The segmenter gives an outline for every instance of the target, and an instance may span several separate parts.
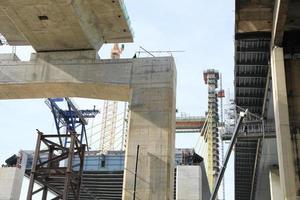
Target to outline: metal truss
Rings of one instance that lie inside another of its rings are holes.
[[[48,191],[54,192],[57,196],[52,200],[57,200],[59,199],[66,200],[70,198],[77,200],[79,200],[80,196],[80,190],[82,179],[84,160],[86,145],[81,143],[80,139],[76,136],[78,136],[75,132],[71,132],[68,134],[52,135],[44,134],[37,129],[38,135],[33,161],[32,167],[30,174],[30,179],[28,191],[27,196],[27,200],[32,200],[32,196],[42,191],[42,200],[46,200]],[[79,170],[74,172],[73,167],[73,158],[78,157],[80,161],[79,164]],[[63,186],[62,190],[58,190],[51,185],[52,182],[63,182]],[[70,144],[68,148],[61,144],[60,142],[62,139],[69,140]],[[34,185],[35,181],[39,183],[42,187],[34,191]]]
[[[79,110],[75,105],[70,99],[66,97],[67,98],[48,98],[45,102],[51,110],[53,115],[58,135],[64,134],[68,134],[70,132],[77,132],[81,143],[84,143],[84,139],[88,147],[88,143],[86,133],[87,118],[95,118],[95,116],[100,112],[94,108],[95,109],[87,110]],[[67,146],[70,141],[67,140],[70,138],[66,138],[63,141],[61,137],[59,137],[59,143],[65,147]],[[62,102],[65,101],[66,103],[67,109],[61,109],[57,103],[58,102]]]

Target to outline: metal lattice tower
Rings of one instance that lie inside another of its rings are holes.
[[[101,131],[100,150],[104,152],[111,150],[114,150],[114,146],[115,140],[116,130],[117,114],[118,102],[114,101],[104,101],[103,107],[102,124]]]
[[[101,136],[100,145],[100,150],[105,151],[103,152],[110,150],[115,150],[114,146],[116,133],[117,114],[118,108],[118,102],[116,101],[104,101],[103,109],[102,122]],[[121,45],[121,49],[118,43],[115,43],[112,48],[111,51],[111,59],[120,59],[120,57],[124,49],[124,45]]]
[[[223,167],[224,161],[224,141],[222,139],[222,135],[224,134],[225,130],[224,113],[223,103],[223,99],[225,96],[225,92],[223,88],[222,87],[222,75],[220,72],[220,89],[218,93],[218,97],[220,100],[220,119],[219,126],[220,138],[219,136],[221,143],[221,162]],[[225,181],[223,178],[222,185],[222,199],[224,200],[225,198]]]
[[[207,160],[206,162],[208,179],[211,190],[213,189],[215,183],[219,173],[219,139],[218,124],[219,120],[218,111],[218,95],[216,90],[218,86],[219,74],[219,72],[213,69],[209,69],[209,70],[204,71],[203,75],[204,77],[205,84],[209,85],[208,86],[208,112],[207,116],[208,120],[207,129],[207,156],[205,156]]]
[[[124,150],[125,152],[127,140],[128,128],[129,112],[129,104],[126,102],[124,106],[124,110],[123,125],[122,137],[121,150]]]

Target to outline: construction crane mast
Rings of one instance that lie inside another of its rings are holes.
[[[115,150],[114,146],[115,142],[117,120],[118,102],[116,101],[110,101],[106,100],[103,104],[102,125],[101,129],[100,144],[100,149],[103,153],[109,150]],[[120,46],[122,47],[120,48],[118,43],[115,43],[112,48],[111,51],[111,59],[120,59],[120,57],[124,49],[124,45]]]
[[[100,111],[95,109],[96,108],[89,110],[79,110],[71,100],[72,99],[65,97],[67,98],[49,98],[45,100],[46,105],[50,108],[53,115],[57,132],[58,135],[67,134],[72,132],[76,133],[79,137],[80,142],[85,144],[88,145],[88,143],[86,133],[87,118],[95,118],[96,116]],[[65,102],[66,104],[67,109],[59,108],[61,107],[57,104],[60,102]],[[66,147],[68,142],[67,140],[63,141],[59,137],[59,141],[61,145]]]
[[[221,144],[221,162],[223,166],[224,160],[224,143],[222,139],[222,137],[225,132],[224,112],[223,105],[223,98],[225,98],[225,92],[223,88],[222,87],[222,75],[220,72],[220,88],[218,92],[218,97],[220,100],[220,116],[219,127],[220,137],[219,137]],[[222,185],[222,199],[224,200],[225,198],[225,184],[223,180]]]
[[[114,150],[115,136],[116,132],[117,112],[118,106],[118,102],[116,101],[104,101],[103,107],[102,122],[101,133],[100,148],[102,152],[104,152],[110,150]]]
[[[219,72],[213,69],[209,69],[203,72],[204,82],[208,85],[208,99],[207,126],[206,131],[207,151],[207,155],[203,155],[206,159],[207,171],[208,180],[211,191],[212,190],[216,182],[219,172],[219,139],[218,124],[219,120],[218,111],[218,98],[216,89],[218,88]]]
[[[246,112],[240,112],[239,117],[236,123],[229,146],[226,153],[222,168],[218,176],[210,198],[210,200],[217,200],[217,196],[218,194],[219,188],[223,179],[226,168],[231,154],[233,150],[233,148],[235,144],[239,133],[242,126],[242,123],[244,119],[248,113],[248,110],[244,111]]]

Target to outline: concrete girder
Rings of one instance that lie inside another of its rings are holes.
[[[62,1],[55,0],[51,1],[43,0],[0,0],[0,31],[4,36],[10,45],[32,45],[35,50],[39,52],[52,51],[83,50],[91,50],[89,49],[99,50],[103,43],[128,42],[132,42],[133,38],[128,17],[122,0],[117,1],[105,0],[98,1],[96,0],[60,0]]]
[[[241,32],[239,33],[248,32],[267,31],[271,31],[272,26],[273,8],[273,1],[271,0],[251,0],[240,2],[242,1],[237,0],[236,3],[236,32]]]
[[[137,178],[136,199],[156,199],[169,200],[173,198],[174,170],[175,132],[176,75],[176,71],[173,57],[131,59],[101,60],[87,58],[90,54],[68,52],[70,53],[64,53],[65,60],[63,57],[55,59],[57,54],[62,53],[46,53],[33,56],[31,61],[27,62],[15,61],[4,61],[0,63],[0,99],[39,98],[65,96],[70,96],[96,98],[125,101],[129,101],[130,105],[130,110],[129,131],[127,139],[123,189],[123,200],[132,200],[135,167],[136,151],[137,145],[140,145],[140,151]]]

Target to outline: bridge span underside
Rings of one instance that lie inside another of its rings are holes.
[[[246,141],[237,140],[235,156],[235,198],[243,200],[282,199],[295,200],[299,195],[299,173],[300,165],[297,161],[300,156],[298,148],[299,144],[298,134],[300,129],[300,115],[298,91],[300,91],[299,87],[300,31],[300,2],[293,0],[236,0],[235,60],[235,101],[238,106],[248,110],[253,114],[252,119],[245,123],[246,130],[244,134],[254,134],[258,136]],[[276,189],[272,188],[278,186],[278,180],[280,187]]]
[[[268,63],[269,57],[270,33],[240,33],[236,35],[235,45],[236,43],[236,48],[235,79],[235,101],[237,105],[243,108],[248,108],[251,113],[261,116],[268,73],[269,68]],[[235,149],[235,195],[236,199],[247,199],[255,194],[256,172],[257,165],[261,144],[258,137],[251,138],[248,140],[244,140],[238,139]],[[247,129],[247,136],[251,135],[262,134],[261,123],[258,117],[257,119],[252,117],[246,125]]]

